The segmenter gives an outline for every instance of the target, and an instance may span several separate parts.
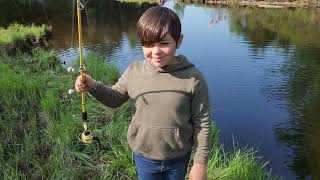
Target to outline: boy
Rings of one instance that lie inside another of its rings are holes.
[[[119,107],[130,98],[132,99],[134,115],[128,129],[127,138],[130,147],[134,153],[134,158],[137,169],[139,180],[180,180],[185,179],[191,151],[194,150],[194,163],[191,169],[189,176],[191,180],[203,180],[207,179],[207,163],[210,150],[210,129],[211,121],[210,119],[208,89],[205,81],[200,72],[183,56],[175,56],[176,50],[181,45],[183,37],[181,33],[181,24],[179,19],[175,12],[165,7],[160,6],[156,6],[147,10],[140,18],[138,22],[138,36],[142,45],[145,60],[132,63],[125,71],[116,84],[111,87],[107,87],[96,81],[86,74],[82,82],[78,76],[75,84],[76,90],[80,92],[88,92],[105,105],[109,107]]]

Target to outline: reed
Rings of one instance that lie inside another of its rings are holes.
[[[45,25],[37,26],[33,24],[31,25],[23,25],[15,23],[4,29],[5,28],[0,28],[0,45],[2,45],[14,43],[18,41],[19,40],[23,40],[27,38],[34,38],[38,40],[47,33],[51,31],[53,29],[49,26]]]
[[[51,37],[52,33],[52,29],[50,26],[44,25],[38,26],[31,24],[33,25],[21,25],[16,23],[11,25],[5,29],[0,27],[0,49],[4,49],[7,53],[12,55],[15,54],[22,52],[23,53],[28,52],[26,53],[31,53],[32,49],[36,47],[48,47],[49,45],[49,40]]]

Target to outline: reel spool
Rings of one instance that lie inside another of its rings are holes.
[[[94,137],[91,131],[87,130],[83,131],[80,135],[81,139],[79,138],[80,140],[86,144],[88,144],[92,143],[92,142],[94,138]]]
[[[93,133],[89,130],[85,130],[81,133],[80,133],[78,137],[79,141],[80,141],[86,144],[90,144],[95,141],[98,143],[99,149],[100,150],[108,150],[106,151],[110,150],[110,147],[106,146],[108,147],[103,147],[101,144],[100,140],[97,136],[93,136]]]

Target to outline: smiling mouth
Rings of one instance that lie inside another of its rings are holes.
[[[159,62],[160,62],[162,58],[152,58],[154,61]]]
[[[152,57],[152,59],[156,59],[157,60],[165,58],[163,57]]]

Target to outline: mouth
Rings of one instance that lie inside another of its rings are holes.
[[[151,59],[155,60],[154,61],[158,62],[158,63],[162,61],[163,57],[155,57]]]

